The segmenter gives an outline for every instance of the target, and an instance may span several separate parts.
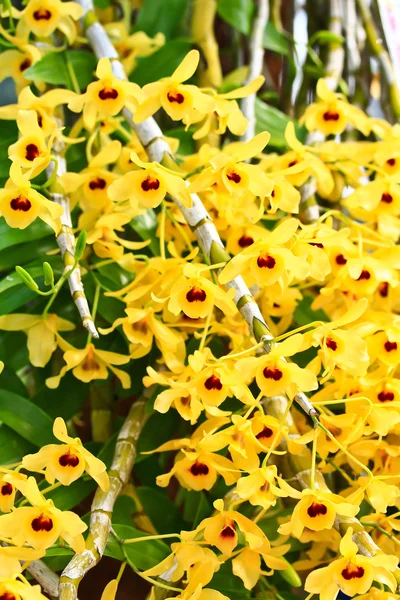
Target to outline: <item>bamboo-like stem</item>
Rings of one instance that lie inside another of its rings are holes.
[[[215,226],[203,203],[197,194],[191,194],[192,205],[189,209],[176,198],[172,198],[181,211],[187,223],[195,234],[201,249],[207,261],[212,265],[230,261],[230,255],[226,250]],[[270,352],[273,337],[265,321],[255,300],[243,279],[239,275],[225,286],[235,290],[234,301],[243,317],[247,323],[257,342],[264,342],[264,352]],[[132,113],[125,107],[123,115],[140,140],[150,160],[167,165],[173,168],[177,168],[175,160],[159,126],[153,118],[149,118],[139,124],[134,123]],[[117,78],[127,79],[122,65],[118,59],[118,55],[106,32],[94,15],[92,0],[78,0],[79,4],[87,11],[84,20],[85,33],[94,52],[98,59],[105,57],[110,58],[113,72]],[[307,397],[302,391],[295,395],[296,401],[307,414],[317,417],[317,412],[310,403]]]
[[[394,117],[397,121],[400,117],[400,91],[396,81],[395,72],[388,52],[385,47],[380,33],[375,25],[369,6],[365,0],[356,0],[357,4],[364,26],[367,37],[368,44],[371,51],[378,61],[380,66],[383,77],[388,87],[390,102]]]
[[[102,381],[92,382],[90,386],[90,397],[91,419],[92,437],[93,441],[106,443],[111,436],[112,416],[112,401],[113,395],[112,382],[111,377],[108,381]]]
[[[279,33],[283,31],[282,18],[281,14],[282,10],[282,0],[271,0],[270,7],[271,18],[270,16],[271,21]]]
[[[384,553],[367,532],[360,521],[355,517],[346,517],[337,515],[334,524],[335,529],[343,536],[350,526],[353,530],[352,540],[358,545],[359,553],[369,557]],[[289,453],[284,457],[291,471],[295,473],[295,478],[299,487],[303,489],[309,489],[312,481],[312,459],[311,452],[305,447],[304,451],[300,457]],[[264,405],[267,413],[281,420],[286,411],[287,399],[282,396],[264,399]],[[323,475],[319,470],[315,470],[315,488],[327,493],[331,493]],[[287,423],[291,437],[299,435],[296,427],[290,415]],[[400,584],[400,569],[398,566],[394,572],[399,588]]]
[[[56,180],[51,187],[49,194],[52,200],[63,208],[63,213],[61,217],[62,226],[61,231],[57,237],[57,243],[60,249],[62,258],[64,263],[64,274],[72,270],[75,262],[75,237],[72,231],[72,226],[69,197],[64,194]],[[99,335],[94,324],[83,287],[79,265],[78,264],[68,278],[68,282],[72,298],[78,310],[84,327],[97,340]],[[64,143],[59,137],[53,144],[52,155],[55,159],[55,164],[52,160],[46,170],[46,173],[49,179],[53,174],[54,168],[56,168],[56,175],[59,177],[67,172],[65,156],[61,155],[64,149]],[[59,125],[62,124],[58,118]]]
[[[344,59],[345,53],[342,42],[338,41],[334,41],[329,44],[325,75],[325,82],[332,91],[336,91],[339,83],[342,76],[344,64]],[[341,0],[330,0],[329,4],[330,6],[329,31],[336,36],[342,36],[343,22],[343,17],[342,4]]]
[[[27,570],[30,574],[37,582],[45,593],[53,598],[58,598],[59,593],[58,589],[59,583],[59,578],[57,574],[53,571],[41,560],[34,560],[28,565]]]
[[[85,550],[80,554],[75,555],[64,570],[60,578],[59,593],[60,600],[76,600],[79,583],[88,571],[100,561],[104,553],[111,528],[113,507],[118,496],[123,488],[127,483],[136,457],[136,449],[138,438],[145,421],[145,406],[150,387],[140,399],[134,402],[118,436],[112,464],[109,473],[110,483],[109,490],[105,492],[98,488],[92,501],[89,531]]]
[[[249,73],[246,84],[250,82],[258,76],[262,74],[264,57],[263,38],[265,29],[268,21],[269,11],[269,0],[258,0],[256,17],[254,21],[253,28],[250,37],[249,51],[250,55]],[[241,105],[241,109],[248,122],[246,130],[241,137],[242,141],[248,141],[254,138],[256,122],[255,115],[255,108],[256,92],[247,97],[242,99]]]

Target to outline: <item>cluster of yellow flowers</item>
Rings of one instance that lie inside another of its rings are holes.
[[[148,366],[143,387],[158,386],[153,409],[163,414],[174,409],[195,431],[188,437],[167,441],[153,452],[178,451],[171,469],[157,478],[158,486],[167,487],[174,476],[186,490],[209,491],[221,476],[231,492],[214,502],[215,512],[191,531],[181,531],[167,559],[142,574],[150,578],[170,572],[169,582],[183,581],[181,600],[228,600],[222,593],[207,587],[223,562],[231,561],[233,571],[248,591],[276,569],[296,583],[296,571],[312,571],[305,580],[305,590],[326,600],[334,600],[339,592],[382,600],[393,598],[400,581],[398,538],[400,499],[399,479],[400,389],[399,255],[397,243],[400,233],[400,130],[348,103],[343,95],[330,91],[322,78],[317,85],[317,101],[306,108],[302,121],[309,132],[319,131],[329,140],[310,146],[302,144],[291,121],[285,131],[287,153],[268,152],[269,132],[261,132],[248,142],[235,141],[218,148],[207,143],[210,134],[242,136],[248,124],[236,100],[256,93],[264,77],[224,94],[187,83],[197,70],[200,54],[192,49],[170,77],[142,86],[116,76],[115,62],[103,57],[98,62],[96,78],[83,93],[39,86],[35,95],[22,72],[40,59],[43,49],[30,42],[30,34],[44,39],[59,29],[72,45],[77,35],[75,22],[84,12],[77,3],[54,0],[29,0],[24,10],[9,13],[18,22],[14,36],[1,27],[0,32],[16,48],[3,53],[1,77],[12,75],[19,89],[18,104],[0,107],[0,119],[16,119],[20,138],[9,147],[10,177],[0,195],[0,213],[10,227],[24,229],[39,218],[60,235],[64,207],[50,199],[46,185],[34,180],[48,169],[56,146],[86,142],[87,165],[81,171],[52,176],[55,193],[66,195],[77,208],[77,231],[88,231],[83,269],[95,271],[105,264],[117,264],[126,275],[122,289],[101,292],[124,303],[125,315],[99,332],[105,337],[120,326],[128,349],[124,354],[98,348],[90,336],[85,348],[76,348],[63,337],[76,325],[54,313],[0,315],[1,330],[26,332],[31,365],[43,368],[60,347],[65,365],[45,383],[54,390],[68,371],[85,383],[115,375],[126,390],[131,387],[131,375],[121,367],[145,356],[157,347],[157,365]],[[58,481],[67,486],[87,471],[105,491],[109,483],[104,464],[89,453],[78,439],[69,438],[64,421],[56,419],[53,433],[63,444],[46,446],[36,454],[25,456],[17,469],[1,468],[0,537],[7,545],[0,549],[0,598],[38,600],[44,596],[24,578],[20,561],[37,560],[61,536],[77,554],[84,550],[84,522],[73,512],[60,510],[43,495]],[[133,124],[139,126],[160,109],[192,131],[194,140],[203,141],[194,155],[180,155],[176,139],[167,139],[172,151],[177,151],[177,163],[166,153],[161,162],[153,161],[137,129],[127,130],[123,115],[133,114]],[[119,22],[106,25],[128,73],[134,69],[136,57],[149,55],[165,42],[161,34],[152,39],[139,32],[130,36]],[[149,240],[129,239],[125,225],[156,208],[159,253],[149,253]],[[323,210],[310,221],[300,190],[312,179]],[[251,299],[239,293],[244,280],[256,300],[270,332],[258,318],[242,319]],[[297,308],[309,299],[320,320],[296,323]],[[306,392],[314,411],[306,415],[293,405],[300,392]],[[76,117],[67,137],[62,130],[62,104]],[[261,525],[278,512],[279,529],[269,539]],[[292,567],[284,556],[292,550],[294,537],[301,542],[300,558]],[[21,474],[20,468],[44,474],[50,488],[40,489],[34,477]],[[350,126],[367,141],[335,141]],[[198,195],[209,216],[197,222],[193,200]],[[338,493],[331,493],[322,477],[337,472]],[[212,221],[226,246],[227,252],[210,237]],[[194,223],[185,221],[180,208],[193,211]],[[380,547],[361,540],[364,534]],[[14,508],[17,491],[23,495]],[[294,506],[290,516],[283,506]]]

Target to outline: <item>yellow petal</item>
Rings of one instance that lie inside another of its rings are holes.
[[[193,49],[187,54],[180,64],[173,73],[170,78],[171,81],[178,82],[180,83],[190,78],[195,72],[197,68],[200,59],[200,55],[198,51]]]

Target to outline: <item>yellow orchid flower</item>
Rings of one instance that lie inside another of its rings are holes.
[[[305,584],[305,591],[315,594],[319,594],[326,600],[334,600],[340,590],[348,596],[352,597],[358,594],[365,594],[371,587],[374,580],[389,587],[392,592],[396,591],[396,580],[392,572],[396,569],[398,561],[396,556],[380,554],[371,557],[358,555],[358,547],[352,539],[353,529],[349,527],[340,543],[340,551],[343,557],[331,562],[329,566],[315,570],[307,577]]]
[[[96,155],[90,159],[88,166],[79,173],[73,172],[64,173],[58,180],[67,195],[71,195],[71,199],[74,206],[78,202],[85,211],[105,209],[111,204],[107,193],[112,183],[118,179],[118,175],[106,169],[105,166],[117,161],[121,152],[121,143],[117,140],[113,140]]]
[[[186,355],[186,348],[182,334],[163,323],[161,319],[157,318],[152,307],[144,308],[137,308],[128,306],[125,310],[127,316],[117,319],[113,324],[111,328],[105,329],[99,329],[101,334],[106,335],[114,330],[121,324],[124,333],[131,343],[130,350],[131,359],[136,359],[146,355],[150,352],[154,341],[159,349],[168,368],[174,371],[180,371],[183,367]]]
[[[233,301],[234,293],[232,289],[226,292],[201,275],[201,267],[197,268],[194,264],[187,263],[184,268],[183,274],[172,287],[170,291],[170,298],[168,304],[168,309],[173,315],[178,315],[181,311],[189,317],[193,319],[206,317],[213,309],[215,305],[228,315],[234,315],[237,309]]]
[[[57,28],[65,35],[70,45],[74,42],[77,32],[74,22],[80,19],[84,12],[83,8],[76,2],[63,2],[60,0],[29,0],[27,6],[21,11],[19,21],[17,27],[17,36],[23,37],[31,33],[40,38],[45,38],[50,37]]]
[[[247,127],[248,121],[242,113],[236,100],[244,98],[256,93],[264,83],[264,78],[261,74],[248,84],[226,93],[222,94],[217,94],[214,90],[204,89],[203,91],[210,93],[215,103],[214,111],[206,116],[202,121],[193,135],[194,140],[202,139],[210,133],[215,133],[219,135],[223,135],[227,129],[235,135],[240,136],[244,133]]]
[[[74,324],[53,314],[47,314],[45,318],[40,315],[20,314],[15,313],[1,316],[0,317],[0,330],[11,331],[24,331],[27,335],[27,343],[29,354],[29,359],[32,365],[39,367],[43,367],[47,364],[58,345],[62,347],[65,342],[58,333],[60,331],[70,331],[76,328]]]
[[[238,543],[238,538],[237,527],[243,535],[245,541],[251,549],[263,554],[269,554],[270,550],[270,545],[266,536],[257,524],[237,511],[233,510],[225,510],[223,500],[219,499],[212,504],[218,513],[214,516],[204,519],[193,532],[182,532],[182,536],[184,540],[189,541],[193,540],[199,533],[203,533],[204,539],[207,543],[216,547],[226,556],[230,556],[235,549]]]
[[[94,128],[96,121],[104,116],[112,116],[117,115],[125,106],[133,113],[142,97],[142,92],[137,84],[119,79],[114,75],[109,58],[101,58],[97,66],[96,75],[99,81],[90,83],[87,88],[86,92],[80,95],[75,94],[73,99],[69,100],[68,107],[71,111],[79,113],[83,110],[83,121],[86,128],[90,131]]]
[[[56,389],[59,385],[61,379],[68,371],[72,370],[73,375],[81,381],[87,383],[96,379],[108,379],[108,368],[120,380],[123,388],[127,390],[130,386],[130,376],[125,372],[113,366],[126,364],[130,361],[130,357],[113,352],[96,349],[93,344],[89,343],[84,349],[80,350],[69,346],[63,357],[66,363],[62,368],[59,375],[51,377],[46,380],[46,385],[52,389]]]
[[[135,123],[140,123],[155,113],[162,107],[172,120],[180,120],[184,119],[187,125],[194,121],[198,120],[203,115],[213,111],[215,106],[215,100],[210,96],[203,93],[194,85],[184,85],[183,82],[192,77],[196,71],[199,61],[200,55],[197,50],[191,50],[186,56],[170,77],[164,78],[157,82],[150,83],[144,86],[142,90],[144,97],[134,117]]]
[[[25,86],[21,91],[18,97],[18,103],[0,107],[0,119],[16,119],[20,110],[32,110],[36,111],[38,124],[45,135],[50,135],[57,126],[54,117],[54,109],[60,105],[68,103],[71,99],[75,97],[75,93],[69,90],[63,89],[53,89],[45,93],[38,97],[34,94],[29,86]]]
[[[11,36],[0,24],[0,33],[4,38],[16,46],[16,49],[5,50],[2,54],[0,66],[0,82],[9,77],[13,79],[16,85],[17,94],[26,86],[31,82],[24,77],[24,71],[41,59],[41,52],[36,46],[27,42],[27,39]]]
[[[294,236],[298,228],[299,221],[293,218],[282,222],[272,231],[265,234],[262,239],[258,240],[232,258],[222,270],[219,276],[220,284],[225,285],[240,274],[245,275],[248,269],[258,284],[269,286],[278,282],[282,289],[286,288],[295,277],[301,280],[305,279],[310,271],[310,265],[283,245],[288,243]]]
[[[7,546],[5,547],[0,547],[0,581],[6,579],[13,579],[17,575],[21,573],[24,568],[23,562],[29,562],[40,559],[44,555],[43,551],[30,548]]]
[[[316,90],[319,101],[309,105],[306,109],[299,123],[304,123],[309,131],[320,130],[325,136],[332,135],[336,135],[342,133],[348,125],[351,125],[367,136],[370,132],[370,122],[368,116],[359,108],[349,103],[343,94],[338,94],[330,90],[324,78],[322,78],[318,80]]]
[[[329,492],[323,492],[319,490],[305,489],[301,492],[288,485],[284,480],[280,479],[279,484],[283,491],[287,492],[289,496],[293,497],[300,500],[295,507],[292,515],[290,521],[281,525],[278,530],[282,535],[291,535],[299,539],[305,527],[314,531],[332,528],[337,514],[348,517],[354,517],[359,511],[359,506],[346,501],[346,499]]]
[[[133,71],[137,64],[136,58],[149,56],[161,48],[165,42],[165,35],[159,31],[152,39],[143,31],[138,31],[130,35],[129,34],[124,23],[120,22],[105,23],[105,29],[109,35],[119,55],[125,71],[128,75]]]
[[[53,430],[53,434],[63,444],[50,444],[43,447],[36,453],[25,455],[22,462],[22,467],[30,471],[44,472],[47,481],[52,485],[57,479],[64,485],[69,485],[78,479],[86,471],[97,483],[103,491],[107,491],[109,486],[109,479],[106,470],[105,464],[85,449],[79,438],[73,438],[68,435],[66,426],[64,421],[60,416],[54,421]]]
[[[123,257],[125,247],[130,250],[139,250],[145,247],[150,243],[149,240],[142,242],[137,242],[126,240],[118,236],[117,231],[124,232],[124,225],[128,224],[135,215],[130,211],[122,213],[108,212],[101,213],[96,210],[91,210],[80,215],[78,223],[78,229],[87,231],[86,243],[93,246],[93,249],[96,255],[102,258],[112,258],[117,261]]]
[[[23,169],[25,169],[25,176],[29,178],[33,178],[46,168],[50,161],[51,154],[51,147],[54,135],[52,135],[47,142],[46,137],[38,124],[36,112],[32,110],[28,111],[22,110],[18,112],[17,121],[18,129],[22,135],[18,141],[8,147],[9,158]]]
[[[174,566],[174,568],[171,572],[171,582],[180,581],[186,575],[188,581],[194,578],[198,581],[200,573],[193,569],[193,567],[206,562],[211,562],[209,572],[201,571],[207,576],[200,582],[205,586],[210,580],[209,573],[213,574],[219,570],[220,564],[218,558],[214,552],[208,548],[191,542],[182,541],[171,544],[171,554],[155,566],[143,572],[144,575],[152,577],[160,575],[168,571]]]
[[[268,465],[270,466],[258,468],[250,473],[246,476],[240,478],[236,485],[236,491],[240,498],[245,501],[249,501],[254,506],[261,507],[267,509],[275,505],[279,497],[287,497],[287,493],[277,486],[278,473],[276,465]]]
[[[276,158],[271,167],[273,172],[277,171],[282,172],[295,166],[298,168],[294,171],[286,173],[285,177],[289,183],[296,187],[300,187],[305,184],[310,177],[315,178],[319,189],[325,197],[331,193],[334,187],[334,180],[330,170],[326,164],[315,153],[317,149],[302,144],[298,139],[297,140],[294,124],[291,120],[287,125],[285,132],[285,137],[287,144],[292,150]]]
[[[121,202],[129,199],[131,205],[133,209],[137,210],[139,206],[149,208],[154,208],[160,205],[168,192],[175,198],[182,201],[186,205],[190,206],[191,202],[183,175],[169,169],[155,162],[145,162],[139,159],[138,155],[133,151],[130,156],[131,161],[140,168],[128,172],[114,182],[110,187],[108,191],[109,197],[115,202]]]
[[[87,525],[74,513],[70,511],[62,511],[56,508],[52,500],[43,497],[33,476],[24,481],[16,478],[12,475],[7,475],[7,480],[19,489],[32,506],[15,508],[11,513],[0,516],[0,531],[2,536],[10,538],[15,545],[22,545],[26,543],[38,550],[45,550],[54,544],[59,537],[63,538],[75,552],[79,553],[84,550],[85,544],[82,532],[87,529]]]
[[[209,159],[210,166],[205,169],[191,181],[188,189],[189,193],[197,193],[213,186],[218,190],[239,195],[249,191],[256,196],[263,198],[271,193],[273,185],[260,167],[242,162],[261,153],[270,139],[269,133],[264,132],[259,134],[252,140],[248,142],[231,144],[220,153]]]
[[[36,190],[32,188],[29,180],[23,176],[20,165],[12,163],[10,170],[10,178],[6,184],[5,188],[0,190],[0,215],[3,216],[9,226],[15,228],[24,229],[29,226],[32,222],[39,218],[48,224],[57,234],[61,228],[61,223],[60,218],[63,212],[63,208],[57,204],[48,200]]]
[[[312,331],[304,334],[305,347],[316,346],[320,346],[319,355],[322,361],[325,371],[323,376],[331,374],[334,368],[339,368],[349,372],[355,376],[361,376],[365,374],[370,362],[367,346],[367,342],[357,334],[357,326],[355,330],[342,328],[359,320],[365,312],[369,303],[365,298],[360,300],[352,307],[340,318],[324,325],[318,327]]]
[[[14,575],[0,578],[0,596],[7,600],[48,600],[42,593],[39,585],[30,585],[24,577],[23,581],[18,579],[18,575]],[[12,550],[20,550],[22,557],[29,554],[27,548],[16,548]]]
[[[259,389],[267,396],[273,396],[281,394],[285,391],[291,395],[296,393],[300,390],[305,391],[310,391],[318,388],[318,383],[315,374],[309,369],[300,367],[295,363],[286,362],[283,358],[293,356],[304,349],[303,344],[304,342],[302,334],[298,333],[275,345],[269,354],[258,357],[251,357],[239,359],[235,367],[246,379],[255,377]]]

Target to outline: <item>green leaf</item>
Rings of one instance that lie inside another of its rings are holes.
[[[163,32],[167,40],[175,37],[181,22],[184,21],[186,11],[189,3],[185,0],[144,0],[142,4],[137,18],[135,24],[134,31],[143,31],[153,38],[159,32]]]
[[[46,555],[43,559],[46,564],[55,572],[62,571],[70,561],[74,553],[69,547],[51,547],[46,550]]]
[[[8,147],[12,144],[17,141],[18,135],[18,131],[16,123],[14,120],[0,120],[0,128],[1,132],[0,143],[0,179],[4,179],[8,177],[10,165],[11,164],[8,157]]]
[[[95,56],[90,52],[82,50],[72,50],[65,53],[60,53],[50,52],[44,55],[42,59],[24,71],[24,75],[27,79],[41,81],[54,85],[63,85],[72,89],[72,84],[67,65],[67,60],[70,61],[71,67],[74,71],[81,90],[85,89],[89,83],[93,80],[93,74],[96,68],[97,61]]]
[[[51,498],[59,510],[71,510],[82,502],[94,491],[97,486],[96,482],[92,479],[88,480],[82,478],[67,486],[58,488],[46,494],[46,498]]]
[[[140,485],[136,490],[144,511],[151,521],[158,533],[171,533],[178,532],[183,528],[184,524],[178,508],[168,497],[165,491]]]
[[[295,125],[296,134],[300,141],[304,141],[306,133],[305,127],[300,127],[297,121],[291,119],[278,109],[264,103],[258,98],[256,98],[256,106],[255,110],[256,114],[256,133],[267,131],[271,134],[271,138],[268,147],[271,146],[277,148],[287,148],[286,141],[284,135],[286,127],[289,121],[293,121]]]
[[[72,373],[67,373],[61,380],[56,394],[46,386],[42,387],[35,396],[33,396],[32,401],[52,418],[59,416],[66,420],[71,419],[82,407],[88,397],[88,385],[76,379]],[[68,398],[68,402],[59,402],[59,397],[64,398]]]
[[[143,540],[143,541],[131,544],[124,545],[124,550],[131,565],[140,570],[146,570],[153,567],[167,557],[170,552],[169,548],[165,543],[160,540]],[[144,532],[140,531],[133,527],[121,524],[117,524],[113,522],[113,528],[120,539],[130,539],[147,536]],[[120,561],[124,561],[125,557],[120,544],[114,536],[110,535],[107,544],[105,555],[116,559]]]
[[[312,46],[316,43],[323,44],[334,43],[339,44],[343,44],[344,40],[343,36],[335,34],[328,30],[319,30],[315,34],[311,36],[308,42],[308,46]]]
[[[161,414],[157,412],[153,413],[146,422],[139,437],[137,448],[137,456],[136,463],[148,458],[148,455],[141,453],[151,451],[172,438],[174,433],[179,425],[179,418],[176,411],[170,411],[166,414]]]
[[[113,522],[123,525],[132,526],[133,519],[133,515],[137,512],[136,504],[132,497],[125,495],[120,495],[117,499],[114,506],[113,513]]]
[[[159,254],[159,241],[156,236],[156,232],[158,225],[156,213],[153,209],[147,209],[143,215],[138,215],[131,220],[130,225],[135,232],[139,235],[142,240],[146,240],[151,239],[151,242],[148,247],[155,256]]]
[[[271,21],[269,21],[266,26],[264,33],[263,40],[263,46],[264,48],[286,56],[290,55],[290,49],[288,40],[286,36],[277,30]]]
[[[52,236],[42,238],[42,239],[19,244],[17,247],[13,246],[0,251],[0,271],[14,268],[18,265],[23,265],[37,258],[41,258],[43,261],[47,252],[56,248],[54,232]]]
[[[0,427],[0,453],[2,465],[6,465],[9,463],[13,463],[21,460],[24,455],[34,452],[37,450],[35,446],[26,440],[6,425],[2,424]]]
[[[322,309],[314,310],[311,307],[312,302],[314,301],[314,296],[307,294],[302,299],[296,307],[294,314],[294,321],[300,326],[306,325],[316,320],[319,320],[329,322],[330,320],[326,313]]]
[[[0,388],[0,420],[28,441],[39,447],[50,443],[54,443],[54,438],[52,432],[53,421],[47,414],[29,400],[21,396]]]
[[[160,50],[150,56],[138,59],[138,65],[131,75],[130,80],[135,82],[139,85],[142,86],[148,83],[156,81],[161,78],[170,76],[186,55],[192,49],[192,43],[186,39],[177,39],[166,43]]]
[[[255,8],[253,0],[218,0],[217,11],[218,15],[227,23],[242,33],[248,36],[251,31],[253,15],[255,10]]]
[[[168,130],[164,132],[166,136],[175,138],[179,140],[179,147],[176,154],[186,156],[195,153],[196,149],[195,147],[195,143],[193,139],[193,129],[186,130],[182,127]]]
[[[23,230],[9,227],[5,220],[1,218],[0,223],[0,251],[16,245],[22,244],[44,238],[50,236],[51,233],[54,239],[54,233],[52,229],[42,221],[40,219],[36,219],[33,223]]]

